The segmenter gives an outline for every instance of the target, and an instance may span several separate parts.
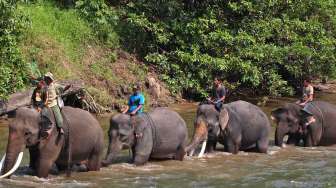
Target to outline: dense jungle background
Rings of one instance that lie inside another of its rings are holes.
[[[308,75],[321,80],[331,79],[336,76],[336,4],[334,0],[299,0],[278,0],[256,1],[240,0],[236,1],[226,0],[169,0],[65,0],[61,1],[47,0],[0,0],[0,98],[5,99],[12,93],[31,86],[31,80],[40,76],[49,71],[53,72],[56,78],[60,80],[79,79],[84,81],[87,89],[98,102],[106,106],[124,99],[124,94],[129,92],[131,86],[139,81],[145,85],[153,78],[163,89],[155,92],[145,91],[147,98],[153,97],[162,98],[179,96],[188,99],[200,100],[208,95],[214,77],[221,77],[231,92],[245,90],[253,95],[282,96],[295,95],[303,78]]]

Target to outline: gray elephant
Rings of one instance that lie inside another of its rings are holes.
[[[77,108],[68,107],[64,107],[62,111],[64,115],[65,123],[64,127],[67,131],[65,135],[60,135],[54,125],[50,135],[47,139],[40,139],[40,130],[41,118],[40,113],[33,109],[22,107],[16,110],[15,119],[9,124],[9,134],[6,154],[0,164],[2,177],[7,176],[14,172],[19,165],[25,147],[29,148],[30,154],[30,167],[35,170],[38,177],[47,177],[52,165],[55,163],[60,169],[64,169],[68,166],[79,163],[83,161],[87,161],[87,166],[88,170],[96,171],[100,169],[104,141],[103,136],[103,131],[95,117],[88,112]],[[70,130],[65,127],[69,126]],[[70,142],[69,146],[65,145]],[[55,123],[55,119],[51,120]]]
[[[309,103],[303,108],[296,104],[289,103],[282,107],[276,109],[272,111],[272,118],[277,124],[275,136],[275,144],[278,146],[283,146],[283,140],[285,135],[289,135],[288,136],[287,144],[292,144],[299,145],[300,141],[303,140],[305,146],[309,147],[314,146],[326,146],[336,144],[336,106],[326,102],[320,101],[314,101]],[[314,121],[309,121],[312,117]]]
[[[196,120],[195,122],[194,135],[191,143],[187,146],[186,151],[192,154],[196,147],[203,141],[203,146],[200,155],[201,156],[205,150],[206,145],[206,152],[211,152],[215,149],[217,142],[218,142],[224,145],[226,151],[236,154],[240,150],[248,150],[252,151],[255,150],[262,153],[266,153],[268,148],[268,138],[270,131],[270,123],[264,112],[258,107],[250,103],[243,101],[237,101],[223,105],[219,113],[214,107],[214,105],[204,104],[198,107]]]
[[[125,114],[118,114],[112,117],[110,121],[110,128],[108,133],[109,137],[109,145],[106,158],[103,162],[104,167],[111,164],[116,155],[123,149],[132,149],[133,158],[132,158],[135,165],[142,165],[150,159],[168,159],[183,160],[185,153],[185,147],[187,143],[188,136],[186,124],[179,114],[167,108],[156,108],[148,113],[144,113],[136,116],[132,116]]]

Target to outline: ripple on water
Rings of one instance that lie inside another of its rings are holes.
[[[6,179],[1,182],[11,187],[93,187],[97,184],[90,182],[81,181],[75,180],[64,180],[64,178],[53,178],[47,179],[43,178],[39,178],[35,176],[21,176],[19,177],[15,176],[17,177],[12,177],[12,179]]]

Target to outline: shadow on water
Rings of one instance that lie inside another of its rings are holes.
[[[42,179],[28,175],[30,171],[27,169],[28,159],[28,153],[26,152],[23,167],[9,180],[0,180],[0,188],[3,187],[123,187],[127,188],[134,187],[250,187],[275,187],[279,188],[286,187],[336,187],[336,181],[334,177],[336,173],[336,147],[315,147],[311,148],[293,147],[289,146],[284,149],[271,145],[268,154],[264,154],[240,152],[238,155],[233,155],[219,151],[213,154],[207,155],[201,159],[187,157],[185,161],[158,161],[152,162],[140,167],[136,167],[131,164],[127,163],[128,157],[128,151],[123,152],[118,161],[118,162],[106,168],[102,168],[100,172],[73,173],[71,178],[66,178],[65,175],[56,176],[52,176],[48,179]],[[192,136],[193,126],[197,104],[188,103],[184,104],[172,105],[171,108],[179,112],[187,123],[190,137]],[[5,151],[8,133],[7,126],[7,122],[0,122],[0,154],[2,155]],[[262,109],[269,115],[271,110],[295,99],[291,98],[283,98],[271,101]],[[336,101],[336,95],[328,94],[319,94],[318,99],[327,101],[333,103]],[[108,128],[109,116],[99,118],[106,134]],[[273,141],[274,130],[271,136],[271,144]],[[105,141],[107,146],[107,137],[105,134]]]

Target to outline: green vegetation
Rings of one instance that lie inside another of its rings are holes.
[[[31,21],[31,27],[28,28],[25,34],[25,38],[23,46],[25,56],[28,63],[35,61],[37,61],[40,69],[44,72],[52,70],[56,74],[57,78],[61,79],[75,77],[76,75],[75,71],[82,71],[83,67],[81,61],[86,49],[86,45],[96,42],[92,30],[88,25],[78,14],[75,10],[63,10],[59,8],[51,1],[41,2],[43,1],[30,4],[22,4],[20,8]]]
[[[117,86],[121,81],[114,71],[113,64],[117,61],[118,57],[117,53],[112,49],[118,48],[118,39],[116,34],[108,35],[104,38],[104,32],[109,32],[113,33],[112,27],[106,30],[101,30],[95,29],[94,22],[86,19],[83,15],[84,9],[80,11],[74,8],[66,9],[62,8],[54,1],[43,1],[41,0],[30,3],[21,3],[18,8],[30,20],[30,25],[24,32],[23,40],[19,45],[26,64],[34,70],[32,76],[36,78],[42,75],[38,72],[44,73],[48,71],[52,71],[57,79],[80,79],[84,81],[87,86],[88,91],[92,94],[99,103],[108,106],[115,100],[111,91],[107,87]],[[108,82],[108,86],[104,82]]]
[[[57,78],[82,78],[92,91],[104,90],[104,97],[97,97],[106,102],[109,95],[114,94],[109,87],[145,79],[149,67],[154,68],[173,93],[181,93],[198,99],[206,96],[215,76],[221,77],[232,90],[246,88],[260,95],[293,95],[303,78],[308,75],[316,77],[336,77],[336,4],[334,0],[268,1],[243,0],[239,1],[209,0],[160,1],[148,0],[109,1],[99,0],[78,0],[72,5],[67,4],[65,8],[60,7],[57,1],[48,0],[24,1],[17,8],[16,1],[0,0],[1,11],[0,34],[1,55],[0,60],[0,98],[24,86],[29,75],[47,71],[55,72]],[[145,65],[132,63],[126,58],[120,59],[116,53],[125,50],[144,61]],[[132,78],[124,77],[131,73]],[[37,71],[35,64],[39,65]],[[27,24],[27,18],[31,24]]]
[[[275,95],[292,95],[294,87],[298,86],[304,76],[308,75],[317,76],[335,76],[336,68],[335,48],[336,38],[336,4],[333,0],[327,1],[322,0],[314,1],[307,0],[301,1],[225,1],[221,0],[211,1],[157,1],[133,0],[125,4],[119,3],[115,5],[123,8],[124,12],[122,20],[127,20],[129,29],[127,35],[127,48],[134,49],[149,62],[157,66],[161,73],[162,79],[166,81],[173,90],[178,92],[182,90],[189,92],[194,92],[201,97],[206,95],[206,89],[214,76],[218,76],[230,82],[235,87],[242,87],[254,89],[260,94]]]
[[[13,1],[0,0],[0,99],[7,97],[7,94],[15,92],[17,89],[22,88],[27,81],[27,77],[28,73],[27,67],[22,58],[18,45],[22,36],[23,30],[27,24],[26,19],[17,9],[17,1],[11,0]]]

